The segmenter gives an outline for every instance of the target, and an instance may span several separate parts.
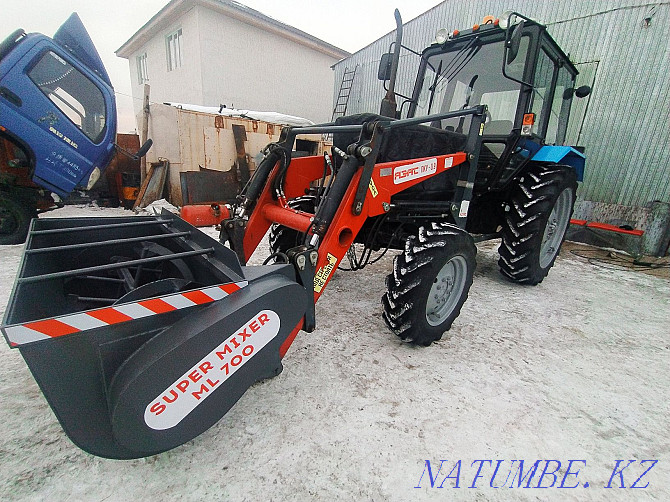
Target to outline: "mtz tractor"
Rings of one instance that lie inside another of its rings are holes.
[[[386,194],[382,214],[368,217],[352,241],[363,245],[362,257],[357,258],[352,247],[348,251],[352,269],[362,268],[370,259],[370,251],[390,248],[404,251],[396,257],[382,301],[386,324],[401,337],[427,346],[451,326],[468,294],[475,265],[475,242],[501,238],[499,266],[503,275],[515,282],[536,285],[545,278],[559,251],[573,210],[577,181],[582,181],[585,158],[582,152],[564,145],[572,98],[587,96],[589,87],[574,88],[577,70],[543,26],[511,11],[498,20],[489,15],[483,23],[463,32],[439,30],[434,43],[423,51],[414,90],[399,109],[407,106],[407,119],[392,121],[381,115],[363,114],[340,118],[333,128],[336,153],[349,150],[364,165],[352,213],[366,196],[373,201],[378,197],[377,185],[392,179],[390,197]],[[398,26],[394,53],[383,54],[378,74],[381,80],[390,81],[386,98],[382,101],[381,114],[398,118],[394,87],[403,27],[396,11]],[[304,241],[304,235],[275,224],[270,238],[273,251],[283,251]],[[290,207],[312,213],[328,198],[327,188],[311,189],[311,194],[287,201]],[[373,165],[403,161],[399,166],[374,168]],[[443,161],[439,156],[463,151],[463,159],[450,155]],[[362,124],[362,129],[344,130],[343,125]],[[367,194],[360,190],[370,184]]]
[[[162,452],[189,441],[218,421],[254,382],[279,374],[282,360],[298,332],[315,330],[315,303],[346,255],[353,270],[365,267],[375,251],[398,250],[382,299],[384,321],[403,339],[428,346],[450,328],[467,297],[473,276],[477,241],[501,238],[499,267],[505,276],[519,283],[537,284],[545,278],[559,252],[573,208],[577,183],[584,175],[584,153],[564,144],[572,99],[588,95],[589,88],[574,89],[577,70],[541,25],[513,12],[461,32],[439,33],[437,41],[423,51],[414,91],[397,113],[394,88],[401,46],[401,20],[397,11],[398,34],[393,55],[382,57],[379,76],[390,84],[380,112],[339,118],[336,123],[284,129],[279,142],[268,145],[263,159],[222,226],[219,243],[169,213],[151,217],[48,219],[33,220],[19,272],[4,319],[3,331],[10,345],[19,349],[68,436],[87,452],[110,458],[136,458]],[[333,134],[333,151],[323,156],[292,157],[294,143],[301,134]],[[269,231],[272,251],[265,265],[247,267],[246,263]]]

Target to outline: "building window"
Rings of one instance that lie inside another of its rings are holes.
[[[143,84],[149,81],[147,66],[147,54],[145,53],[137,57],[137,63],[138,83]]]
[[[180,28],[166,37],[167,63],[168,71],[171,71],[182,66],[182,29]]]

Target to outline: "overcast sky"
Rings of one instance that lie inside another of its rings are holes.
[[[79,14],[101,56],[117,93],[117,104],[119,115],[119,132],[129,132],[135,129],[132,108],[131,87],[128,61],[115,56],[114,52],[169,1],[167,0],[49,0],[0,0],[0,41],[17,28],[52,36],[61,24],[75,11]],[[240,2],[282,22],[286,23],[350,52],[356,51],[396,28],[393,13],[394,8],[398,7],[405,23],[441,2],[440,0],[242,0]]]

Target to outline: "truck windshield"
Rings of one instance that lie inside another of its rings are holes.
[[[481,104],[487,104],[489,114],[485,128],[485,134],[509,134],[513,126],[519,98],[520,84],[503,77],[501,72],[504,40],[484,44],[478,37],[468,42],[453,46],[452,50],[429,56],[414,115],[418,117],[441,112],[455,111]],[[529,36],[523,36],[521,42],[519,52],[514,62],[506,68],[507,73],[521,80],[523,75],[529,43]],[[432,125],[458,132],[468,131],[469,117],[442,120],[440,124]]]
[[[95,143],[99,142],[104,132],[105,126],[105,102],[101,90],[87,77],[54,52],[49,51],[44,54],[33,68],[28,72],[28,76],[53,103],[65,115],[90,139]]]

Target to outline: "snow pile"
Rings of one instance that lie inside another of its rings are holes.
[[[137,212],[138,215],[150,215],[161,214],[163,208],[170,212],[175,214],[179,214],[179,209],[173,205],[164,198],[153,202],[142,209],[138,209]]]
[[[185,110],[226,116],[231,117],[238,117],[253,120],[258,120],[280,125],[299,126],[310,126],[315,123],[305,118],[275,112],[257,111],[240,109],[216,107],[195,105],[179,103],[171,103],[169,102],[165,104]]]

